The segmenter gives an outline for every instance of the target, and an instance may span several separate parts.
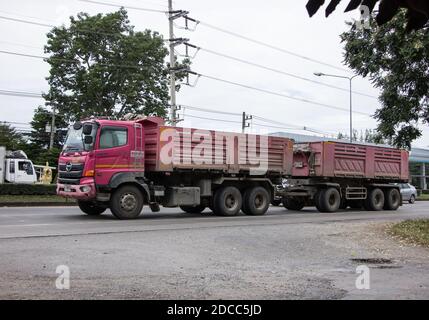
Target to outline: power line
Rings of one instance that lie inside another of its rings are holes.
[[[305,103],[310,104],[317,105],[326,108],[347,112],[349,112],[349,109],[339,107],[314,101],[308,100],[303,98],[299,98],[288,95],[281,93],[265,89],[263,89],[248,85],[228,80],[223,79],[216,77],[202,74],[190,71],[187,72],[197,75],[199,77],[203,77],[220,82],[226,83],[232,85],[237,86],[256,91],[268,94],[285,98]],[[366,113],[357,111],[353,111],[353,113],[368,116],[372,116]]]
[[[248,37],[216,26],[202,21],[200,20],[196,20],[197,23],[204,26],[223,33],[257,44],[274,50],[282,53],[286,54],[308,61],[322,65],[342,71],[349,72],[349,71],[343,68],[312,58],[281,48],[259,40]]]
[[[15,91],[0,89],[0,95],[16,96],[20,97],[35,98],[43,98],[42,95],[42,94],[26,92],[19,91]]]
[[[319,64],[345,72],[350,72],[350,71],[328,63],[296,53],[292,51],[272,45],[268,43],[234,32],[225,29],[205,22],[200,20],[194,19],[187,16],[183,18],[193,21],[197,24],[200,24],[206,27],[241,39],[263,46],[285,54],[286,54],[308,61]],[[125,6],[118,4],[107,2],[96,1],[90,0],[79,0],[79,1],[109,6],[118,7],[123,7],[129,9],[144,11],[149,11],[147,10],[158,12],[168,13],[169,12],[138,7]]]
[[[121,7],[125,8],[130,9],[141,11],[151,12],[164,13],[168,13],[167,11],[163,10],[159,10],[155,9],[145,8],[130,6],[125,6],[120,4],[103,2],[101,1],[84,0],[80,0],[78,1],[89,3],[102,5],[107,6],[116,7],[121,8]]]
[[[345,92],[349,92],[349,89],[344,88],[333,85],[328,84],[320,81],[315,80],[300,76],[295,74],[270,67],[246,60],[215,51],[213,50],[195,46],[199,50],[235,61],[263,69],[280,74],[298,79],[312,83],[335,89],[340,90]],[[359,95],[371,98],[378,99],[377,97],[363,93],[355,91],[352,93]],[[190,46],[194,47],[193,45]]]
[[[216,121],[221,122],[236,123],[241,124],[241,121],[226,120],[224,119],[211,118],[196,116],[187,114],[184,116],[188,117],[200,119],[205,120]]]
[[[276,128],[301,130],[308,131],[315,133],[326,134],[330,134],[330,133],[320,130],[312,128],[305,126],[299,126],[280,122],[266,118],[258,116],[252,115],[253,118],[261,121],[279,125],[282,127],[274,126],[276,127],[263,124],[256,124],[259,126],[272,127]],[[197,107],[181,104],[180,106],[187,109],[210,113],[218,114],[222,114],[236,116],[242,116],[242,114],[240,113],[225,112],[208,108]],[[239,121],[232,121],[235,123],[242,123]],[[207,120],[211,120],[211,118],[202,118]],[[184,115],[188,117],[188,114]],[[224,121],[223,119],[220,121]]]
[[[73,63],[77,63],[81,62],[79,60],[67,59],[60,58],[56,57],[48,57],[36,55],[27,54],[23,53],[15,52],[10,51],[0,50],[0,53],[5,54],[13,55],[31,58],[35,58],[42,59],[46,61],[49,60],[54,60]],[[121,65],[97,62],[97,65],[104,66],[111,66],[121,68],[128,68],[137,69],[146,68],[145,66],[133,65]]]

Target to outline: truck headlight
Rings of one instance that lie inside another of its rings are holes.
[[[83,186],[80,188],[82,192],[89,192],[91,189],[91,187],[89,186]]]

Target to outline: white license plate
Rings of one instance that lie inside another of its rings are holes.
[[[66,185],[64,187],[64,192],[71,192],[71,187]]]

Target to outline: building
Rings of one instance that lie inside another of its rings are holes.
[[[424,190],[428,190],[429,180],[429,149],[417,148],[413,147],[410,152],[409,164],[410,168],[410,182],[414,185],[419,189]],[[271,135],[285,137],[292,139],[299,143],[301,142],[324,141],[337,141],[350,142],[347,140],[339,140],[339,139],[308,135],[298,134],[286,132],[277,132],[269,134]],[[374,144],[368,143],[362,143],[372,145]]]

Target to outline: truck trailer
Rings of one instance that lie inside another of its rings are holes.
[[[197,214],[209,207],[216,215],[235,216],[241,211],[247,215],[262,215],[266,213],[272,200],[281,197],[287,209],[298,210],[311,205],[315,206],[321,211],[335,211],[344,206],[365,206],[368,210],[397,209],[402,202],[398,188],[394,183],[408,180],[408,152],[397,149],[341,143],[325,143],[295,144],[289,138],[166,126],[162,118],[149,117],[140,120],[126,121],[103,119],[91,119],[76,123],[70,127],[64,147],[59,159],[57,193],[62,196],[77,199],[80,209],[88,215],[99,215],[109,208],[115,217],[122,219],[132,219],[139,216],[145,204],[154,212],[160,211],[160,207],[180,207],[184,212]],[[279,188],[285,178],[288,182],[286,188]]]

